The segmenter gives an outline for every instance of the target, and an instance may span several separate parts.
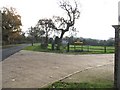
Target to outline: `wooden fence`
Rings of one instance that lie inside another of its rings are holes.
[[[66,48],[67,51],[70,52],[72,51],[77,52],[95,52],[108,53],[114,53],[115,48],[113,47],[115,46],[97,46],[83,45],[67,45]]]

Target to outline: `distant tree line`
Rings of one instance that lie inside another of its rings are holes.
[[[102,40],[89,38],[82,38],[84,37],[77,38],[72,36],[70,37],[67,36],[62,39],[68,41],[70,45],[75,45],[73,44],[77,41],[83,42],[84,45],[99,46],[114,46],[114,42],[115,42],[114,38],[110,38],[106,40]],[[45,35],[44,37],[39,38],[38,42],[37,40],[33,40],[36,41],[33,43],[41,43],[43,42],[41,41],[46,39]],[[56,40],[52,37],[48,37],[48,44],[52,44],[53,42],[53,40]]]
[[[68,38],[67,41],[68,39],[70,44],[74,44],[74,42],[79,41],[83,42],[84,45],[99,46],[106,46],[104,45],[109,46],[114,46],[114,42],[115,42],[114,38],[110,38],[107,40],[101,40],[97,39],[85,38],[81,37],[79,38],[69,37],[71,38],[66,37]]]
[[[114,46],[114,42],[115,42],[114,38],[110,38],[107,40],[101,40],[93,39],[87,38],[89,39],[83,39],[84,44],[86,44],[94,46]]]
[[[107,40],[101,40],[97,39],[85,38],[82,37],[78,38],[72,36],[70,37],[65,36],[67,37],[63,38],[63,39],[68,41],[70,43],[68,44],[74,45],[74,42],[78,41],[83,42],[84,45],[99,46],[114,46],[115,39],[114,38],[110,38]],[[52,43],[53,38],[49,38],[49,43]]]

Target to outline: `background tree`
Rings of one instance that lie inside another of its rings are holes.
[[[43,30],[45,33],[45,39],[44,43],[45,41],[44,46],[47,47],[48,45],[48,37],[51,33],[53,30],[54,24],[52,20],[53,19],[40,19],[37,24],[36,26],[41,30]]]
[[[25,32],[22,31],[21,34],[17,40],[18,41],[20,41],[17,43],[29,43],[29,40],[28,42],[26,35],[25,37]]]
[[[106,43],[108,47],[109,46],[114,46],[115,40],[114,38],[109,38]]]
[[[28,28],[27,35],[28,33],[28,35],[27,39],[28,37],[31,42],[33,47],[34,42],[38,41],[37,42],[39,41],[41,36],[45,34],[46,33],[42,30],[39,29],[41,28],[35,27],[30,26],[32,27]]]
[[[80,12],[78,8],[78,4],[75,0],[74,3],[76,5],[71,5],[70,2],[65,1],[63,0],[63,1],[59,3],[59,6],[66,12],[67,16],[67,18],[58,16],[55,16],[53,17],[54,21],[55,24],[54,29],[58,31],[61,31],[60,40],[61,40],[66,32],[70,30],[70,28],[73,28],[75,23],[75,20],[79,18],[80,16]]]
[[[4,7],[1,9],[2,17],[2,36],[3,42],[6,42],[4,43],[8,42],[8,44],[12,43],[19,37],[21,33],[21,29],[20,26],[22,26],[21,20],[21,16],[16,12],[16,9],[11,7],[12,8],[8,8]]]

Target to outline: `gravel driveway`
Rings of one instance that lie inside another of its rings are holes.
[[[114,60],[113,62],[114,55],[112,54],[100,54],[82,55],[67,55],[51,53],[40,52],[36,52],[23,50],[13,55],[2,62],[2,75],[3,83],[2,81],[3,88],[39,88],[54,82],[72,74],[76,72],[91,68],[98,67],[104,65],[113,64]]]

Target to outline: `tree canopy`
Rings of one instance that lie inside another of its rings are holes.
[[[52,32],[54,27],[54,23],[53,23],[52,19],[40,19],[37,24],[36,27],[37,27],[41,30],[39,31],[44,31],[45,33],[44,32],[45,36],[45,45],[47,48],[48,42],[48,37]]]
[[[12,8],[9,8],[4,7],[0,10],[2,14],[2,36],[3,42],[7,42],[10,43],[15,41],[15,38],[16,40],[19,36],[21,32],[21,30],[20,26],[22,26],[21,20],[21,16],[17,13],[15,8],[11,7]]]

